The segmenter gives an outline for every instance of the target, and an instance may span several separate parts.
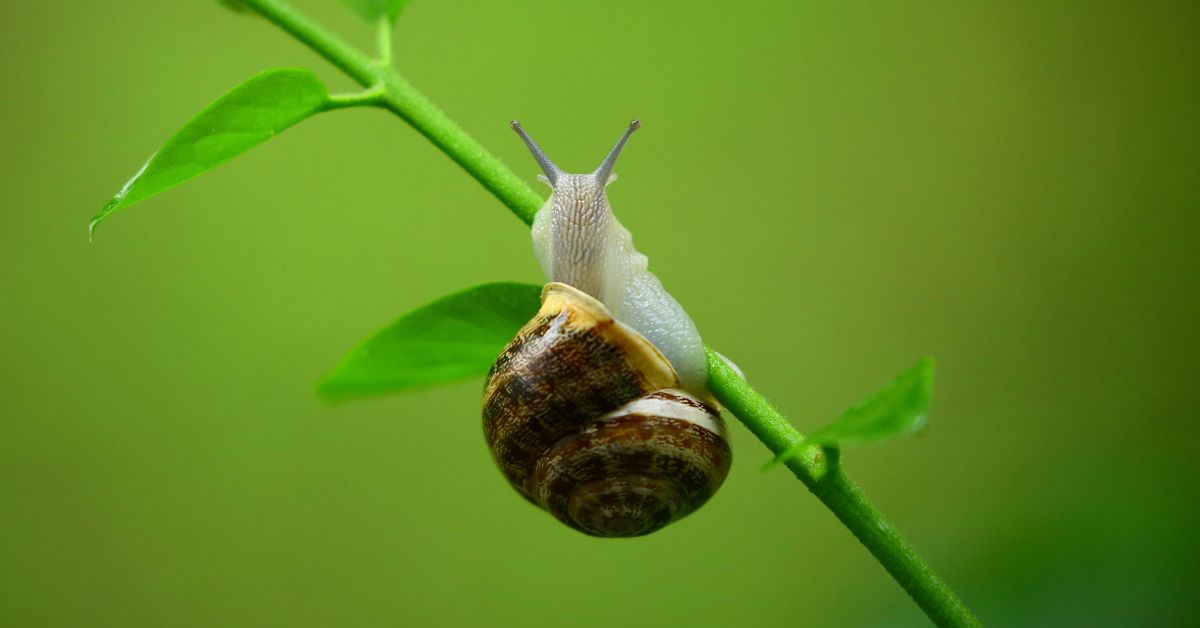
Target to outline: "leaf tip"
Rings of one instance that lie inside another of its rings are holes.
[[[94,239],[97,228],[103,217],[93,217],[88,224],[88,239],[89,243],[94,242]]]
[[[928,405],[932,397],[935,375],[935,362],[932,357],[926,356],[918,361],[917,365],[914,368],[919,379],[919,387],[920,393],[923,397],[922,401],[924,406]],[[923,415],[922,424],[925,418]]]
[[[338,384],[336,372],[326,375],[313,384],[314,391],[317,396],[323,401],[330,404],[335,404],[344,400],[346,396],[345,392]]]
[[[929,356],[926,356],[918,360],[915,368],[920,372],[923,377],[932,377],[935,367],[935,361],[933,357]]]
[[[94,241],[95,234],[99,224],[120,205],[121,198],[117,197],[112,200],[91,218],[88,224],[88,238],[89,242]]]

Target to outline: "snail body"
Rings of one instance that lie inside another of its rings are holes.
[[[635,120],[595,173],[567,174],[555,167],[517,123],[513,124],[537,159],[555,192],[535,217],[533,235],[535,252],[550,281],[543,289],[541,310],[506,347],[491,368],[485,387],[483,414],[485,438],[501,471],[519,493],[569,526],[594,536],[634,536],[648,534],[696,510],[717,490],[728,472],[731,458],[726,432],[715,403],[704,389],[707,370],[702,341],[687,314],[647,269],[647,258],[635,250],[629,233],[615,218],[603,190],[612,179],[612,166],[629,136],[639,125]]]

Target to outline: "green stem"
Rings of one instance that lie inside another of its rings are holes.
[[[379,86],[379,104],[409,123],[484,186],[528,226],[543,200],[508,168],[386,64],[376,62],[290,7],[283,0],[245,0],[245,4],[318,53],[365,87]],[[837,450],[812,445],[786,461],[785,465],[845,524],[938,626],[974,626],[980,623],[884,517],[867,500],[864,494],[846,477],[838,461]],[[804,437],[764,398],[714,352],[709,350],[710,389],[721,403],[776,455],[800,443]]]
[[[876,558],[933,621],[940,626],[978,626],[979,622],[961,600],[918,554],[889,521],[871,504],[863,493],[845,474],[840,464],[838,450],[813,444],[802,448],[799,453],[783,462],[807,488],[824,503]],[[756,390],[712,349],[708,349],[709,388],[725,408],[745,424],[748,429],[775,454],[779,455],[801,443],[803,435]]]
[[[393,38],[394,26],[391,21],[387,16],[382,16],[377,23],[377,52],[379,59],[379,64],[384,67],[391,67],[394,59],[393,50]]]
[[[486,188],[528,226],[532,224],[535,214],[544,202],[529,186],[406,81],[394,72],[389,71],[384,83],[386,88],[384,106],[411,125]]]
[[[328,96],[325,104],[323,110],[327,111],[346,108],[368,106],[381,106],[384,102],[384,94],[385,90],[381,85],[376,87],[359,92],[344,94],[332,94]]]
[[[528,185],[393,70],[378,63],[280,0],[244,0],[246,5],[318,53],[364,87],[382,85],[384,89],[383,106],[405,120],[492,193],[527,225],[531,225],[534,216],[543,201]]]
[[[244,4],[270,21],[319,54],[365,88],[379,82],[381,70],[375,62],[360,51],[339,38],[294,9],[285,2],[278,0],[244,0]]]

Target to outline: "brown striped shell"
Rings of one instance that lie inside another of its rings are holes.
[[[544,287],[540,312],[517,334],[494,363],[485,386],[483,422],[486,441],[503,474],[521,494],[569,526],[594,536],[618,537],[648,534],[696,510],[718,489],[729,469],[731,456],[724,425],[714,405],[680,389],[678,376],[663,355],[642,335],[614,319],[599,301],[567,284],[549,283]]]

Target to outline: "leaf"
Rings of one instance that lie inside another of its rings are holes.
[[[926,357],[885,387],[845,412],[838,420],[816,431],[772,460],[765,469],[790,459],[806,447],[813,444],[832,445],[859,444],[915,434],[925,426],[927,409],[932,391],[934,365],[932,359]]]
[[[498,355],[521,327],[534,317],[540,307],[541,286],[508,282],[481,285],[445,297],[408,313],[364,342],[350,353],[335,370],[318,384],[318,393],[329,400],[401,391],[485,375]]]
[[[931,397],[933,380],[933,359],[925,358],[896,378],[893,382],[845,412],[838,420],[809,436],[807,441],[827,444],[864,443],[892,437],[912,435],[926,424],[926,411]]]
[[[112,213],[165,191],[240,154],[323,109],[329,99],[326,89],[310,71],[296,68],[279,68],[265,71],[238,85],[204,109],[164,144],[124,186],[112,200],[92,218],[88,232],[93,234],[98,224]]]
[[[408,0],[343,0],[344,3],[353,9],[366,21],[373,24],[386,16],[390,22],[395,23],[403,7],[407,4]]]

